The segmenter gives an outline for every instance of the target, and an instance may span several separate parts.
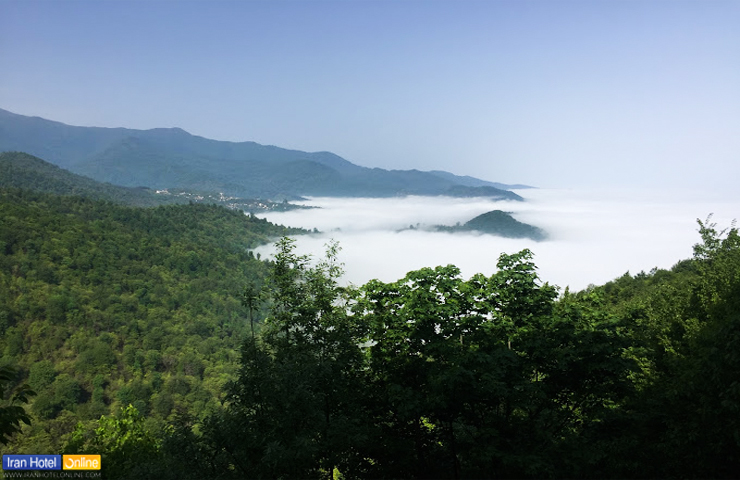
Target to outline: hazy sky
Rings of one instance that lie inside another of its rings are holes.
[[[360,1],[68,1],[0,0],[0,108],[77,125],[146,128],[177,126],[197,135],[223,140],[250,141],[309,151],[330,150],[359,165],[404,169],[441,169],[496,181],[554,187],[637,182],[643,185],[725,187],[736,184],[740,171],[740,1],[523,1]]]

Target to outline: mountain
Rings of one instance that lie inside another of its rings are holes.
[[[429,172],[442,178],[450,180],[462,186],[474,187],[491,186],[502,190],[523,189],[529,189],[535,187],[521,184],[505,184],[497,182],[489,182],[469,176],[460,176],[444,171],[433,170]]]
[[[489,186],[474,186],[454,185],[447,190],[447,195],[455,197],[495,197],[501,189]],[[512,195],[511,199],[524,200],[520,196],[510,192]]]
[[[101,183],[86,177],[74,174],[70,172],[31,155],[21,152],[5,152],[0,154],[0,188],[16,188],[58,195],[75,195],[97,200],[106,200],[129,205],[140,206],[151,206],[176,203],[187,203],[186,199],[178,197],[158,195],[149,189],[125,187]]]
[[[472,219],[464,224],[451,227],[447,226],[436,226],[437,231],[456,232],[466,232],[473,231],[500,236],[512,238],[530,238],[537,241],[545,240],[547,237],[545,231],[539,228],[516,220],[509,213],[498,210],[494,210],[480,215]]]
[[[79,196],[95,200],[104,200],[124,205],[145,207],[171,204],[202,203],[218,204],[230,208],[251,212],[271,210],[282,211],[297,209],[312,208],[285,202],[274,202],[252,198],[240,198],[199,191],[166,190],[157,192],[145,187],[124,187],[100,182],[84,176],[77,175],[24,152],[0,152],[0,188],[13,188],[64,196]]]
[[[472,189],[465,196],[483,195],[500,199],[521,200],[515,193],[499,188],[501,184],[440,172],[426,172],[415,170],[388,170],[358,166],[330,152],[305,152],[247,142],[216,141],[193,135],[179,128],[160,128],[148,130],[73,126],[36,117],[23,116],[0,109],[0,151],[24,151],[81,175],[100,181],[131,187],[145,186],[153,189],[176,188],[220,192],[231,195],[282,199],[303,196],[354,196],[387,197],[406,195],[447,195],[459,187],[486,187],[485,191]]]

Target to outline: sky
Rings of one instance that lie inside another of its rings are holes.
[[[733,192],[740,170],[740,1],[598,0],[581,1],[411,0],[142,1],[0,0],[0,108],[75,125],[137,128],[180,127],[193,134],[218,140],[249,141],[308,151],[331,151],[359,165],[392,169],[444,170],[494,181],[556,188],[632,186],[671,188],[699,186]]]

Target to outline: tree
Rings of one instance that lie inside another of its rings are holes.
[[[89,428],[79,423],[64,449],[65,453],[76,454],[93,452],[103,456],[103,472],[106,478],[163,478],[162,472],[157,470],[160,441],[144,426],[144,419],[133,405],[129,405],[120,409],[117,416],[103,416]]]
[[[273,268],[264,290],[270,312],[259,334],[244,341],[239,378],[229,386],[225,409],[205,422],[202,452],[211,452],[209,472],[221,465],[238,477],[263,478],[329,478],[337,471],[348,478],[451,478],[546,477],[593,473],[588,467],[604,461],[592,445],[602,423],[610,421],[632,391],[630,376],[635,363],[625,355],[626,341],[618,334],[619,324],[603,308],[597,295],[580,299],[567,295],[556,304],[557,288],[540,282],[529,250],[499,257],[498,271],[489,277],[479,274],[466,281],[460,278],[460,270],[451,265],[410,272],[396,283],[370,282],[357,291],[337,285],[341,269],[336,262],[337,245],[329,245],[326,259],[312,267],[308,257],[296,255],[292,239],[280,240]]]
[[[248,311],[252,341],[256,341],[255,332],[255,327],[254,312],[259,306],[261,299],[260,290],[254,281],[248,282],[243,291],[242,298],[242,305],[248,309]]]
[[[734,478],[740,468],[740,420],[740,316],[740,236],[734,224],[728,229],[717,231],[715,223],[697,221],[702,241],[694,247],[699,278],[694,287],[694,297],[686,316],[695,319],[696,328],[687,331],[684,345],[676,362],[677,368],[660,385],[677,394],[656,396],[665,402],[662,407],[665,411],[673,413],[663,437],[668,456],[674,460],[674,464],[695,475],[722,478]]]
[[[25,384],[15,387],[15,383],[17,378],[17,372],[15,368],[8,366],[2,366],[0,369],[0,399],[2,403],[0,407],[0,444],[6,445],[10,440],[11,436],[21,431],[21,424],[31,425],[31,420],[23,406],[29,402],[29,398],[36,394],[29,386]]]
[[[336,281],[343,271],[336,259],[338,245],[328,244],[326,258],[312,267],[309,258],[295,254],[295,240],[284,238],[278,242],[272,273],[265,288],[265,295],[269,304],[269,313],[258,337],[246,339],[242,352],[242,364],[238,379],[228,387],[227,406],[223,413],[212,418],[207,427],[207,434],[229,460],[238,476],[257,478],[301,478],[317,476],[332,477],[335,468],[347,469],[352,456],[350,436],[357,431],[357,421],[362,417],[356,408],[354,399],[360,386],[362,355],[359,345],[359,330],[348,315],[347,304],[353,296],[352,289],[340,287]]]
[[[671,272],[654,272],[633,278],[623,277],[620,281],[630,292],[629,296],[617,300],[610,310],[622,319],[622,334],[630,343],[629,355],[641,365],[633,378],[635,391],[619,411],[596,429],[592,437],[604,452],[609,452],[590,474],[623,478],[735,478],[739,470],[740,432],[740,391],[737,380],[740,376],[740,265],[740,238],[735,227],[719,231],[709,217],[706,221],[697,220],[701,242],[694,246],[694,259],[676,265]]]
[[[375,423],[380,426],[374,449],[367,453],[375,465],[370,477],[455,478],[541,477],[572,474],[574,466],[587,457],[588,443],[578,441],[580,435],[599,422],[629,394],[629,376],[633,363],[623,357],[624,347],[608,317],[572,300],[568,308],[555,308],[556,289],[538,279],[530,251],[500,255],[497,272],[488,278],[479,274],[464,282],[455,266],[420,269],[393,283],[368,282],[355,310],[370,327],[369,352]]]

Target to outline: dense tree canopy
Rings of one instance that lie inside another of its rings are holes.
[[[335,280],[334,247],[330,248],[329,261],[310,268],[305,258],[293,254],[291,241],[282,241],[272,277],[275,287],[268,294],[270,310],[262,335],[244,345],[239,377],[231,386],[224,410],[210,419],[201,440],[213,454],[215,471],[256,478],[304,478],[342,476],[349,478],[613,478],[696,477],[732,478],[740,466],[736,409],[739,401],[737,357],[740,254],[737,231],[718,232],[712,224],[700,222],[701,241],[692,260],[678,263],[673,270],[625,276],[602,287],[558,295],[557,289],[538,279],[530,251],[501,255],[496,274],[463,280],[455,266],[420,269],[393,283],[373,281],[357,289],[340,288]]]
[[[132,404],[146,417],[150,428],[162,429],[168,418],[180,410],[202,412],[217,406],[223,387],[237,372],[239,346],[248,326],[238,294],[247,281],[261,283],[268,269],[267,263],[256,258],[249,250],[275,237],[300,231],[283,228],[245,214],[210,205],[178,205],[150,209],[125,207],[78,197],[61,197],[13,189],[0,190],[0,366],[11,365],[20,368],[19,382],[25,378],[38,395],[31,401],[30,412],[36,420],[27,435],[15,436],[13,450],[58,453],[61,444],[79,420],[92,420]]]
[[[13,453],[101,453],[106,478],[733,478],[740,469],[740,237],[734,227],[721,232],[708,220],[700,223],[694,258],[677,263],[674,268],[630,275],[575,293],[541,282],[530,250],[501,255],[495,273],[463,279],[455,265],[419,269],[394,282],[371,281],[359,287],[342,287],[338,245],[328,244],[326,257],[317,262],[296,253],[294,240],[282,238],[273,261],[257,260],[248,249],[288,230],[223,208],[201,205],[134,209],[72,197],[57,197],[5,189],[0,196],[0,315],[4,400],[0,412],[3,440]]]
[[[478,275],[464,282],[455,266],[421,269],[390,285],[375,280],[355,291],[337,287],[332,262],[308,269],[304,258],[293,255],[291,242],[283,241],[272,278],[279,287],[272,292],[272,308],[259,342],[245,344],[240,377],[233,385],[224,416],[211,431],[217,432],[226,464],[233,462],[239,474],[257,478],[300,478],[328,475],[335,470],[352,477],[455,478],[542,477],[585,466],[561,453],[589,447],[587,435],[595,424],[612,415],[632,390],[629,376],[636,362],[625,357],[626,344],[617,333],[618,324],[609,316],[591,312],[572,299],[566,308],[556,308],[556,288],[538,281],[530,251],[500,257],[498,272],[490,277]]]

